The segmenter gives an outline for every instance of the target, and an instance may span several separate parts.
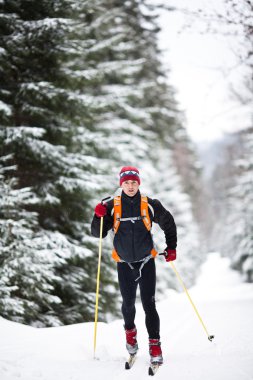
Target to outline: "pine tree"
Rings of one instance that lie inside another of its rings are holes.
[[[3,162],[3,181],[13,180],[15,192],[23,194],[25,188],[31,192],[30,201],[18,203],[21,214],[27,212],[26,219],[31,212],[33,223],[27,223],[23,238],[28,240],[39,235],[43,241],[25,250],[14,251],[20,262],[28,255],[35,256],[34,263],[41,261],[40,252],[43,247],[48,247],[45,255],[54,266],[53,274],[43,277],[48,283],[54,303],[49,302],[47,307],[39,310],[30,305],[30,311],[23,315],[23,321],[29,323],[37,321],[47,325],[54,324],[56,319],[62,323],[87,320],[91,317],[90,302],[94,295],[96,276],[89,277],[89,269],[93,270],[96,247],[89,237],[89,220],[91,216],[91,201],[94,195],[93,191],[99,187],[99,178],[95,176],[97,160],[88,152],[83,152],[78,145],[76,139],[80,129],[88,135],[90,130],[80,123],[81,119],[92,122],[92,116],[96,111],[92,95],[81,94],[78,74],[81,66],[73,67],[73,59],[80,56],[82,46],[87,44],[85,35],[80,40],[76,40],[75,27],[79,28],[79,39],[82,20],[77,19],[75,2],[61,1],[53,2],[46,0],[40,2],[32,1],[7,1],[1,3],[1,77],[4,78],[1,85],[1,155],[5,158]],[[32,299],[33,285],[28,282],[24,293],[18,295],[28,301]],[[22,289],[18,265],[11,275],[15,280],[16,287]],[[105,287],[104,296],[113,309],[114,301]],[[114,283],[108,267],[104,272],[110,285]],[[4,254],[2,261],[8,272],[9,263]],[[37,294],[36,304],[40,305],[43,294]],[[10,291],[14,309],[17,296]],[[12,233],[13,245],[20,238]],[[6,215],[1,215],[4,223]],[[8,288],[8,275],[5,279]],[[15,215],[13,223],[19,217]],[[94,102],[98,109],[99,104]],[[84,311],[84,303],[87,307]],[[12,171],[8,170],[11,165]]]
[[[228,145],[222,146],[223,158],[210,180],[210,184],[214,186],[212,191],[214,195],[213,206],[216,218],[212,234],[213,248],[222,252],[222,254],[231,258],[233,268],[241,271],[246,281],[252,281],[253,268],[252,253],[253,248],[252,241],[252,198],[253,194],[252,189],[252,127],[247,130],[235,133],[230,136]]]
[[[169,210],[174,217],[177,227],[178,240],[177,251],[178,259],[176,265],[180,270],[188,286],[193,285],[195,280],[198,269],[200,265],[206,257],[200,249],[199,229],[195,220],[192,208],[191,196],[183,191],[182,179],[176,169],[173,159],[172,152],[160,146],[156,155],[157,161],[155,166],[147,168],[145,182],[149,184],[155,196],[154,197],[159,199],[167,210]],[[181,287],[174,275],[166,263],[163,258],[158,258],[157,262],[158,274],[158,292],[163,293],[166,288],[181,289]],[[154,223],[152,231],[155,245],[158,252],[163,252],[166,247],[163,231]]]
[[[38,214],[24,208],[31,205],[35,198],[30,188],[24,188],[20,190],[15,188],[15,178],[5,180],[3,174],[6,170],[10,171],[11,168],[1,166],[0,184],[1,190],[1,211],[0,228],[1,232],[0,255],[0,286],[1,298],[0,305],[1,315],[18,322],[22,322],[31,323],[37,320],[43,319],[42,314],[61,300],[51,294],[53,287],[52,282],[55,276],[54,271],[54,256],[49,254],[49,247],[52,246],[49,236],[43,236],[40,231],[38,224]],[[52,318],[54,324],[59,324],[58,318],[54,315]],[[5,160],[2,156],[1,163]]]
[[[232,264],[234,268],[240,270],[247,281],[253,282],[253,202],[253,161],[252,157],[253,147],[253,130],[250,129],[242,133],[243,137],[243,153],[240,159],[236,160],[235,164],[240,171],[240,174],[235,179],[235,186],[229,191],[230,199],[230,209],[231,211],[228,217],[227,224],[229,224],[231,229],[229,236],[228,246],[232,257]]]
[[[176,172],[167,170],[167,166],[177,166],[172,158],[175,142],[184,130],[172,88],[167,85],[159,59],[157,37],[156,10],[144,0],[133,0],[125,2],[99,0],[89,1],[13,1],[7,0],[1,3],[0,29],[2,46],[0,60],[0,74],[4,79],[0,88],[1,156],[2,188],[9,186],[1,215],[1,231],[7,238],[3,239],[0,254],[2,267],[5,274],[2,279],[3,300],[0,312],[12,318],[19,300],[27,306],[18,314],[20,321],[43,325],[51,325],[92,320],[95,288],[98,241],[90,236],[90,222],[93,214],[92,210],[98,200],[107,193],[112,194],[118,185],[117,175],[121,165],[132,164],[149,173],[152,167],[162,170],[168,183],[175,183],[175,189],[163,187],[164,199],[169,199],[175,190],[184,197]],[[115,270],[110,261],[110,244],[108,240],[103,242],[103,255],[101,277],[100,319],[105,319],[107,313],[116,313]],[[35,274],[38,269],[45,294],[33,291],[38,285],[35,280],[33,284],[26,283],[23,292],[17,263],[27,260],[27,256],[33,259],[28,262]],[[25,220],[26,229],[22,230],[25,250],[21,249],[20,236],[12,233],[8,235],[8,226],[18,222],[22,226]],[[12,249],[12,243],[19,247],[13,254],[13,262],[8,261],[5,252]],[[152,181],[148,182],[150,191],[158,189]],[[10,198],[13,210],[13,217],[8,214]],[[182,219],[183,210],[179,209],[175,212]],[[182,221],[182,225],[187,229],[187,221]],[[11,277],[7,276],[11,267]],[[8,311],[3,305],[8,303]]]

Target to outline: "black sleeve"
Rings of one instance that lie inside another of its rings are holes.
[[[103,231],[102,236],[103,238],[107,236],[108,231],[112,229],[113,225],[113,217],[111,214],[112,209],[113,205],[113,201],[111,201],[107,203],[107,214],[104,216],[103,221]],[[95,237],[100,237],[100,228],[101,218],[96,216],[94,213],[93,219],[91,223],[91,235]]]
[[[154,211],[153,221],[158,224],[163,231],[164,231],[166,243],[168,248],[172,249],[176,249],[177,243],[177,232],[176,225],[174,219],[172,215],[169,211],[165,209],[159,200],[155,199],[149,199],[149,204],[153,207]]]

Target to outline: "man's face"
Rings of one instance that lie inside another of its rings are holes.
[[[139,187],[139,183],[137,181],[131,180],[127,180],[122,183],[121,187],[126,195],[133,197],[138,191]]]

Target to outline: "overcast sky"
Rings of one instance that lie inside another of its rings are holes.
[[[160,46],[163,51],[163,61],[165,68],[170,68],[169,81],[177,90],[177,98],[181,107],[186,113],[188,132],[194,141],[199,142],[207,140],[211,141],[222,137],[224,133],[242,129],[249,125],[250,119],[250,113],[249,106],[243,107],[232,96],[230,90],[230,82],[238,88],[242,77],[242,68],[237,66],[237,59],[234,52],[237,48],[235,39],[220,35],[206,34],[202,35],[193,28],[185,30],[184,25],[189,19],[187,15],[179,11],[171,12],[162,11],[160,19],[160,25],[162,29],[160,36]],[[202,0],[163,0],[168,5],[185,6],[189,9],[195,9],[199,8],[206,9],[210,5],[210,1]],[[212,0],[211,6],[222,7],[223,0]],[[198,20],[195,25],[197,28]]]

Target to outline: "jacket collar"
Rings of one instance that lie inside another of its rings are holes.
[[[128,203],[135,203],[133,204],[140,202],[141,196],[139,189],[138,192],[132,197],[125,194],[123,190],[121,195],[122,199],[122,200],[126,201]]]

